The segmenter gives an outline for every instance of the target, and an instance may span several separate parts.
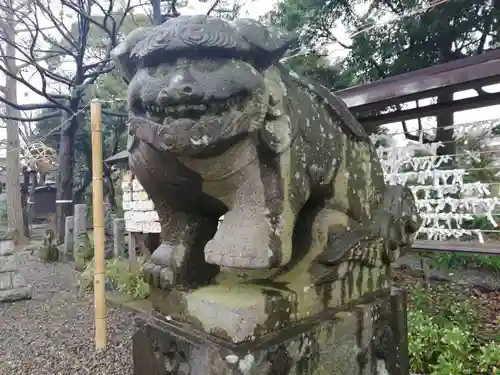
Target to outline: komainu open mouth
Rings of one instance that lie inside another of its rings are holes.
[[[169,120],[184,119],[198,120],[204,117],[213,117],[220,116],[231,110],[241,110],[248,95],[236,95],[222,100],[212,100],[208,102],[190,103],[173,103],[169,105],[159,105],[155,103],[144,103],[138,99],[131,107],[132,112],[136,115],[145,116],[158,123],[164,123]]]

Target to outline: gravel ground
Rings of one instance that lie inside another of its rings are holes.
[[[94,347],[94,315],[92,297],[77,298],[77,274],[70,263],[44,263],[25,252],[19,254],[21,265],[20,272],[34,288],[33,300],[10,303],[0,303],[0,375],[28,374],[33,375],[78,375],[83,374],[102,375],[132,375],[131,335],[133,327],[133,314],[108,307],[107,314],[109,347],[106,353],[96,353]]]

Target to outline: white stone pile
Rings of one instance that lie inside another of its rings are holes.
[[[122,182],[123,198],[123,206],[126,231],[131,232],[154,233],[161,233],[161,227],[158,215],[155,209],[154,204],[138,180],[129,171],[124,174]]]

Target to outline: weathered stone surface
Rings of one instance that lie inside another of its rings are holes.
[[[12,288],[15,289],[27,287],[28,285],[23,277],[17,272],[11,272]]]
[[[11,272],[9,271],[5,272],[1,272],[0,275],[0,290],[12,289],[12,281]]]
[[[19,288],[6,290],[0,290],[0,302],[14,302],[19,300],[30,299],[32,298],[33,292],[31,285]]]
[[[82,234],[87,232],[87,206],[84,204],[78,204],[74,206],[74,215],[73,238],[73,244],[74,252],[80,245],[80,240],[83,240]]]
[[[197,374],[318,374],[323,373],[374,374],[379,362],[370,353],[362,355],[353,350],[358,325],[344,316],[343,323],[328,323],[321,320],[334,309],[345,310],[390,287],[391,264],[410,247],[421,221],[411,192],[407,187],[385,185],[380,161],[367,133],[341,100],[320,85],[306,80],[279,63],[295,37],[281,30],[266,27],[253,20],[241,19],[231,22],[202,15],[175,17],[159,26],[134,30],[112,53],[129,83],[129,162],[132,178],[124,189],[124,202],[153,202],[159,217],[162,241],[144,268],[146,278],[153,287],[151,296],[154,306],[161,314],[224,341],[226,345],[239,345],[219,356],[215,348],[187,346],[182,355],[171,340],[156,343],[161,363],[168,373]],[[311,353],[311,339],[328,354],[316,366],[301,356],[292,358],[293,343],[308,342],[306,352]],[[305,327],[308,321],[318,323],[303,332],[315,339],[283,338],[290,327]],[[156,373],[155,354],[145,353],[145,374]],[[398,374],[396,356],[380,355],[393,375]],[[360,370],[354,363],[359,355],[366,362]],[[256,341],[268,343],[258,349],[247,343]],[[269,335],[281,338],[272,345],[267,342]],[[145,337],[138,334],[135,339],[137,348]],[[379,306],[388,307],[389,300],[381,298]],[[361,344],[358,351],[367,353]],[[140,212],[141,221],[148,217]]]
[[[14,246],[12,241],[0,241],[0,248],[2,251],[0,254],[0,302],[11,302],[22,299],[29,299],[32,295],[32,287],[28,285],[18,271],[20,265],[23,261],[18,254],[14,253]]]
[[[15,247],[14,244],[15,243],[11,240],[1,240],[0,243],[0,256],[3,256],[12,254]]]
[[[404,292],[394,289],[391,294],[386,293],[362,305],[357,305],[346,311],[333,311],[322,319],[307,324],[282,328],[279,333],[259,340],[251,340],[238,345],[207,335],[191,327],[178,325],[171,320],[163,318],[139,320],[138,329],[133,338],[134,368],[134,375],[170,374],[195,375],[317,375],[321,374],[336,375],[408,375],[408,354],[406,344],[406,308]]]
[[[44,237],[42,246],[39,248],[38,253],[41,260],[48,262],[55,262],[59,260],[60,256],[60,252],[59,248],[56,244],[55,232],[51,229],[46,229]]]
[[[63,248],[63,252],[64,256],[69,258],[73,257],[74,235],[74,216],[67,216],[65,219],[65,232]]]
[[[347,306],[390,286],[391,280],[390,267],[363,267],[355,262],[349,262],[338,267],[336,279],[329,283],[304,285],[303,280],[277,279],[267,284],[231,283],[220,280],[220,284],[201,287],[194,290],[173,290],[167,293],[157,288],[152,289],[150,298],[158,312],[179,322],[195,324],[201,329],[236,344],[257,337],[273,334],[288,326],[302,323],[316,316],[321,316],[329,309]]]
[[[12,255],[8,255],[6,256],[0,257],[0,271],[4,272],[17,270],[18,266],[17,262],[18,258],[13,254]]]
[[[91,260],[93,256],[93,252],[87,231],[87,206],[84,204],[77,204],[74,208],[74,218],[73,241],[73,248],[75,264],[75,268],[78,270],[83,270],[87,262]]]
[[[125,243],[125,220],[121,218],[115,218],[113,222],[113,241],[114,241],[113,245],[114,257],[124,257],[126,244]]]

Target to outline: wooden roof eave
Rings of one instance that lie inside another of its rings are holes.
[[[111,156],[104,160],[105,163],[111,166],[112,165],[127,164],[128,166],[128,160],[129,154],[128,150],[123,150]]]
[[[367,84],[357,86],[338,91],[335,94],[344,101],[351,110],[358,111],[373,109],[379,109],[389,106],[427,97],[435,96],[439,93],[448,92],[453,92],[500,83],[500,48],[475,56],[469,57],[391,77]]]

